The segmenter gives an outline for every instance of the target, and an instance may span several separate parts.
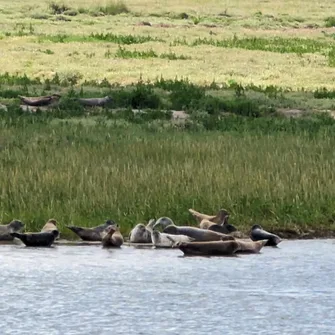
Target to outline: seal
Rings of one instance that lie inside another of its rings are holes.
[[[159,248],[169,248],[173,247],[176,243],[181,242],[190,242],[194,241],[194,239],[189,237],[190,236],[182,235],[173,235],[165,233],[162,233],[157,230],[153,230],[151,233],[151,237],[152,241],[154,247]]]
[[[206,242],[179,242],[174,246],[179,248],[185,255],[204,256],[227,256],[232,255],[239,249],[239,245],[237,241],[208,241]]]
[[[252,241],[248,241],[237,239],[236,240],[237,244],[238,242],[239,248],[236,252],[237,253],[244,253],[248,254],[253,253],[259,253],[264,246],[266,245],[267,241],[267,240]]]
[[[59,239],[60,235],[58,228],[57,227],[57,221],[54,219],[49,219],[47,223],[45,224],[41,230],[41,232],[49,232],[55,230],[57,230],[58,232],[58,237],[57,235],[56,240]]]
[[[117,224],[109,226],[101,233],[102,243],[103,247],[106,248],[115,247],[119,247],[123,244],[124,240],[119,228],[120,227]]]
[[[263,240],[267,240],[267,243],[264,245],[267,246],[276,246],[281,242],[281,238],[277,235],[270,233],[263,229],[260,225],[256,224],[254,225],[253,225],[251,229],[250,236],[251,240],[256,241]]]
[[[0,241],[12,241],[13,239],[13,238],[10,234],[10,233],[19,232],[23,229],[25,225],[22,221],[18,220],[13,220],[8,224],[4,225],[0,225]]]
[[[224,209],[220,209],[218,213],[215,215],[209,215],[198,212],[193,209],[189,209],[189,211],[199,224],[200,224],[202,220],[206,220],[210,221],[214,223],[220,224],[226,220],[224,219],[229,217],[229,215],[228,211]]]
[[[155,219],[151,219],[146,226],[142,223],[137,224],[131,231],[129,235],[129,241],[132,243],[152,243],[151,234],[151,232],[155,223]]]
[[[13,233],[9,234],[14,238],[17,238],[21,240],[27,247],[50,247],[53,243],[55,239],[58,235],[58,230],[55,230],[47,232],[29,233]]]
[[[226,219],[220,224],[217,224],[210,221],[206,219],[202,220],[199,226],[202,229],[206,229],[218,232],[225,234],[228,234],[237,231],[236,227],[231,224],[228,223],[228,218],[224,218]]]
[[[105,105],[112,100],[111,97],[107,96],[106,96],[102,98],[80,98],[76,100],[82,105],[88,107],[103,106]]]
[[[53,94],[48,96],[30,97],[18,96],[23,104],[30,106],[46,106],[58,101],[61,96],[58,94]]]
[[[84,241],[102,241],[101,234],[108,226],[115,225],[115,222],[111,220],[107,220],[104,224],[91,228],[87,228],[75,226],[65,226],[72,231],[77,235]]]
[[[234,237],[217,232],[188,226],[176,226],[170,218],[166,217],[162,217],[158,219],[153,228],[155,228],[160,225],[164,227],[163,232],[168,234],[177,235],[185,235],[190,237],[194,239],[194,241],[209,241],[230,240],[235,240]]]

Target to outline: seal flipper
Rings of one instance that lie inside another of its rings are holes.
[[[64,226],[74,232],[75,234],[79,235],[81,231],[82,232],[84,230],[83,228],[74,226]]]

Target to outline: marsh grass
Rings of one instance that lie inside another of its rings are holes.
[[[102,13],[106,15],[116,15],[124,13],[129,13],[130,11],[126,4],[122,1],[110,1],[109,3],[104,6],[99,6],[94,10],[101,13]]]
[[[310,53],[314,53],[328,50],[334,46],[334,42],[320,41],[314,39],[300,38],[284,38],[280,37],[270,38],[255,37],[239,38],[235,35],[233,38],[221,40],[210,38],[198,38],[189,43],[186,39],[175,39],[171,45],[185,45],[190,46],[209,45],[226,48],[238,48],[250,50],[255,50],[268,51],[282,53],[295,53],[299,54]]]
[[[335,17],[333,16],[329,17],[328,16],[325,20],[325,27],[334,27],[335,25]]]
[[[49,217],[55,217],[60,223],[63,236],[72,236],[64,227],[65,223],[91,227],[101,223],[109,217],[119,222],[125,235],[137,222],[145,222],[152,217],[169,216],[178,224],[195,223],[187,211],[191,207],[207,213],[216,212],[218,208],[225,207],[231,214],[231,222],[246,232],[252,223],[258,222],[270,229],[274,227],[307,229],[315,227],[333,229],[335,208],[334,203],[334,137],[326,135],[323,129],[311,126],[307,130],[303,127],[294,134],[280,130],[271,134],[252,129],[250,124],[265,122],[263,130],[271,124],[271,120],[253,119],[247,122],[230,119],[229,128],[224,132],[198,130],[180,131],[173,128],[155,128],[153,123],[138,125],[111,119],[99,119],[94,123],[90,123],[90,119],[79,119],[77,123],[69,120],[53,122],[40,116],[19,115],[1,116],[0,128],[1,132],[0,216],[1,222],[9,222],[13,217],[23,219],[29,231],[38,231]],[[299,120],[284,120],[285,124],[296,123],[299,129]]]
[[[88,36],[74,35],[62,34],[52,35],[48,35],[44,34],[38,35],[38,42],[41,43],[47,41],[55,43],[85,42],[95,42],[99,41],[112,43],[129,45],[132,44],[140,44],[148,42],[164,42],[162,39],[148,35],[147,36],[141,35],[120,35],[109,33],[92,33]]]
[[[189,60],[192,58],[187,56],[181,55],[177,55],[173,52],[158,54],[152,49],[151,49],[147,51],[141,51],[133,50],[133,51],[125,49],[126,48],[119,47],[117,51],[114,55],[109,50],[105,53],[105,57],[109,58],[114,56],[120,58],[129,59],[133,58],[142,59],[155,58],[159,58],[173,60]]]

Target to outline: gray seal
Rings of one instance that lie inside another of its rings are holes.
[[[208,241],[229,240],[235,240],[235,238],[231,236],[220,233],[214,231],[202,229],[194,227],[186,226],[176,226],[170,218],[166,217],[162,217],[157,220],[154,226],[154,228],[160,225],[164,226],[163,232],[168,234],[177,235],[184,235],[188,236],[192,238],[196,241]]]
[[[194,241],[194,239],[186,235],[175,235],[164,233],[162,233],[157,230],[153,230],[151,233],[151,237],[152,241],[154,247],[159,248],[170,248],[174,245],[179,242],[189,242]]]
[[[267,240],[267,244],[266,242],[265,246],[276,246],[281,242],[281,238],[277,235],[270,233],[263,229],[260,225],[256,224],[252,226],[250,234],[250,238],[254,241],[265,240]]]
[[[84,241],[102,241],[101,233],[109,226],[111,225],[115,225],[115,222],[111,220],[107,220],[104,224],[91,228],[87,228],[75,226],[65,226],[77,235]]]
[[[11,233],[11,236],[19,239],[28,247],[50,247],[53,243],[55,239],[58,235],[58,230],[54,230],[50,232],[26,233]]]
[[[13,237],[9,234],[22,231],[25,225],[22,221],[18,220],[13,220],[8,224],[4,225],[0,225],[0,241],[13,241]]]
[[[152,243],[151,234],[155,221],[156,220],[152,219],[148,222],[147,226],[142,223],[137,224],[131,231],[129,235],[129,241],[132,243]]]

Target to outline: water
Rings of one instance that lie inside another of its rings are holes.
[[[180,250],[138,249],[126,246],[119,250],[107,250],[97,246],[59,246],[48,249],[35,249],[12,245],[0,246],[0,334],[54,335],[155,334],[161,335],[174,334],[192,335],[197,334],[215,335],[230,334],[335,334],[335,264],[334,260],[335,242],[331,240],[313,240],[309,241],[283,241],[277,249],[269,247],[263,248],[262,253],[237,257],[183,257]]]

